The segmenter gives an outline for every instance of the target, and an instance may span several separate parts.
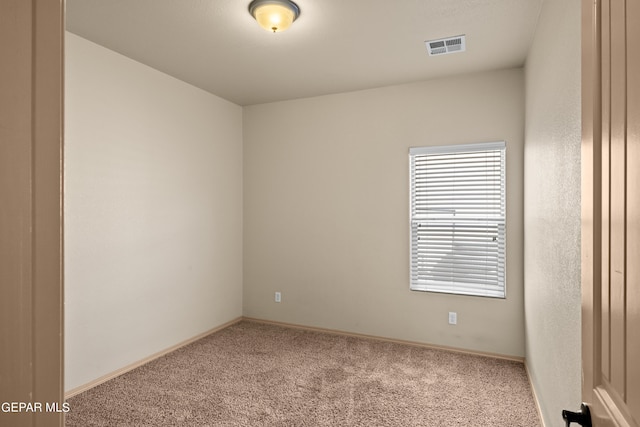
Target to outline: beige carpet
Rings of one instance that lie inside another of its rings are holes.
[[[540,425],[525,370],[521,363],[392,343],[288,328],[243,321],[74,397],[68,400],[71,409],[66,418],[66,426],[358,426],[449,426],[534,427]]]

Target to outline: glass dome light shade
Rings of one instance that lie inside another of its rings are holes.
[[[281,32],[289,28],[293,22],[299,15],[299,8],[292,2],[285,0],[254,0],[249,6],[249,11],[263,29],[272,32]]]

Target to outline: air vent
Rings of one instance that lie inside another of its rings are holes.
[[[425,41],[429,55],[429,56],[433,56],[461,52],[466,50],[465,34],[460,36],[458,36],[441,39],[433,40]]]

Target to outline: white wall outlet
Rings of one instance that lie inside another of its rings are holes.
[[[280,303],[281,301],[281,292],[275,292],[275,302]]]
[[[457,323],[457,313],[455,312],[449,312],[448,315],[448,320],[449,324],[454,325],[458,324]]]

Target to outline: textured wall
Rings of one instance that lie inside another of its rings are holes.
[[[65,245],[65,359],[66,389],[70,390],[240,316],[242,308],[242,109],[237,106],[67,32],[66,50]]]
[[[244,107],[244,315],[254,317],[515,356],[524,356],[523,273],[523,195],[524,76],[521,68],[320,97]],[[468,143],[501,140],[507,141],[507,299],[495,299],[409,291],[408,150],[410,146]],[[447,323],[447,311],[458,311],[458,326]],[[274,291],[282,292],[282,303],[274,303]]]
[[[537,31],[526,65],[525,202],[525,275],[526,353],[527,364],[540,402],[545,422],[548,427],[562,425],[561,409],[579,409],[581,388],[580,243],[580,143],[581,139],[580,116],[580,68],[581,52],[580,29],[580,0],[546,0],[543,5]]]

